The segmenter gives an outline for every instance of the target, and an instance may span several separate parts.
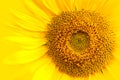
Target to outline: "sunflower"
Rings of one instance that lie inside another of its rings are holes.
[[[120,57],[119,50],[120,46],[119,37],[120,37],[119,32],[120,28],[119,27],[119,5],[117,1],[102,0],[25,0],[21,2],[28,13],[17,10],[9,9],[12,14],[12,21],[10,21],[10,24],[7,24],[9,29],[14,32],[15,36],[9,36],[2,38],[5,40],[11,41],[19,45],[21,49],[16,52],[5,57],[2,61],[4,64],[21,66],[22,65],[27,65],[24,70],[27,70],[28,74],[32,74],[32,80],[120,80],[119,73],[119,66],[120,68],[119,55]],[[26,80],[25,76],[24,77]]]

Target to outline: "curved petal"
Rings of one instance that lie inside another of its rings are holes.
[[[77,10],[79,10],[83,8],[82,6],[81,8],[82,2],[84,0],[75,0],[75,6]]]
[[[29,73],[25,73],[27,74],[24,74],[16,78],[15,80],[32,80],[33,75]]]
[[[96,1],[94,0],[75,0],[75,5],[78,11],[79,10],[83,9],[88,10],[95,10],[97,7]],[[100,4],[100,3],[99,2],[99,4]]]
[[[55,1],[56,0],[33,0],[34,3],[42,10],[47,13],[50,17],[55,16],[55,15],[60,13],[61,11],[58,7]],[[51,3],[52,3],[52,4],[51,5]]]
[[[76,9],[75,6],[75,0],[56,0],[57,5],[61,11],[72,11]]]
[[[72,78],[66,74],[62,73],[62,76],[60,80],[71,80]]]
[[[47,63],[43,63],[45,64],[40,67],[39,66],[39,70],[38,68],[34,75],[33,80],[51,80],[52,79],[52,75],[57,73],[54,73],[56,69],[55,65],[51,62]]]
[[[102,0],[104,1],[97,0],[99,1],[96,0],[97,8],[95,10],[103,14],[108,17],[112,17],[114,12],[118,11],[118,10],[120,7],[119,6],[120,2],[119,2],[116,0],[117,1],[111,0]],[[99,2],[100,2],[100,3],[99,4]]]
[[[94,76],[93,75],[91,80],[99,80],[100,79],[100,80],[109,80],[109,79],[104,78],[105,74],[102,73],[97,73],[97,74],[95,74]],[[107,78],[108,76],[106,76]],[[107,74],[108,75],[108,74]]]
[[[47,12],[45,12],[41,9],[38,7],[39,6],[35,4],[33,0],[24,0],[25,4],[25,5],[28,11],[29,10],[32,14],[33,12],[33,16],[34,14],[38,19],[46,21],[44,20],[49,21],[50,21],[51,16],[49,16]]]
[[[98,79],[103,80],[119,80],[120,78],[119,76],[118,78],[119,74],[118,69],[119,71],[118,67],[120,67],[120,66],[117,65],[119,65],[118,62],[116,62],[110,65],[105,66],[108,68],[102,70],[101,72],[96,73],[96,74],[91,76],[90,80],[100,80]],[[117,64],[116,65],[116,63],[117,63]],[[114,67],[113,68],[113,66],[114,66]]]
[[[114,55],[116,59],[120,61],[120,14],[119,16],[120,12],[119,9],[120,11],[120,7],[116,7],[111,17],[111,21],[113,25],[112,26],[115,33],[115,38],[114,38],[116,43],[115,48],[114,52],[113,50],[113,55]]]
[[[59,72],[57,67],[56,70],[55,70],[53,75],[52,76],[51,80],[61,80],[61,79],[63,75],[62,74],[64,73]]]
[[[0,63],[0,73],[1,77],[0,75],[0,80],[18,80],[15,78],[17,78],[27,73],[27,68],[23,65],[8,65]]]
[[[31,46],[29,45],[34,46],[40,46],[45,44],[46,43],[46,39],[42,38],[39,39],[27,37],[21,36],[7,36],[9,37],[4,37],[5,40],[9,40],[23,45],[24,47],[24,45],[28,45]]]
[[[116,60],[111,65],[107,66],[107,70],[108,70],[109,74],[112,74],[110,76],[113,76],[113,79],[111,79],[111,80],[120,80],[120,73],[119,73],[119,68],[120,68],[120,61]],[[110,80],[110,79],[109,80]]]
[[[16,52],[22,48],[16,43],[12,42],[8,40],[6,40],[2,38],[0,38],[0,62],[7,56],[11,54]]]
[[[3,63],[10,64],[23,64],[31,62],[38,59],[44,55],[47,51],[47,48],[45,47],[40,47],[40,49],[36,50],[24,50],[17,52],[12,55],[6,57],[3,61]]]
[[[95,75],[90,75],[88,79],[89,80],[100,80],[96,77],[96,73]],[[103,78],[102,80],[104,80]],[[101,79],[101,78],[100,77],[100,79]]]
[[[29,30],[34,31],[47,31],[47,22],[44,22],[46,21],[36,19],[34,16],[30,16],[21,12],[16,10],[12,10],[11,12],[12,12],[15,17],[16,18],[13,17],[15,21],[16,19],[16,24],[17,24],[22,27]],[[17,27],[17,26],[16,25],[16,27]]]
[[[24,28],[24,25],[21,24],[20,23],[17,23],[15,24],[14,22],[13,24],[10,23],[10,24],[7,24],[6,28],[7,30],[4,31],[8,32],[9,34],[12,33],[12,35],[16,35],[16,36],[27,36],[27,37],[38,38],[41,39],[41,38],[45,38],[45,35],[46,35],[47,31],[38,31],[36,30],[36,31],[33,31],[33,30],[28,30],[28,29]],[[5,34],[2,34],[2,35],[5,35]],[[7,34],[6,36],[8,36]],[[19,25],[20,24],[20,25]],[[21,25],[21,26],[20,26]]]
[[[31,66],[30,69],[30,73],[34,74],[38,69],[44,65],[48,64],[52,61],[45,55],[43,56],[39,59],[33,62],[32,62],[30,66]]]
[[[113,1],[113,0],[75,0],[75,5],[76,5],[77,10],[84,9],[86,10],[98,11],[98,12],[102,12],[102,13],[110,13],[115,8],[116,5],[115,4],[116,1]],[[113,8],[113,6],[115,7]],[[112,8],[113,8],[113,9]],[[111,9],[112,9],[112,10]]]

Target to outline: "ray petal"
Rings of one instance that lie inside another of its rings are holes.
[[[50,63],[45,63],[43,66],[39,67],[39,68],[35,73],[33,79],[34,80],[51,80],[53,74],[56,74],[54,73],[56,69],[54,65],[54,63],[53,65],[50,61]]]
[[[35,73],[38,69],[44,65],[48,64],[52,61],[45,55],[43,56],[38,60],[35,61],[31,63],[30,72],[31,73]]]
[[[55,16],[55,15],[60,13],[60,9],[58,8],[56,3],[55,0],[34,0],[33,2],[42,10],[47,13],[47,15],[51,16],[49,17]],[[51,3],[52,3],[52,4],[51,5]]]
[[[60,80],[71,80],[72,78],[66,74],[62,73],[62,76]]]
[[[35,15],[38,19],[47,20],[45,21],[50,21],[51,16],[49,16],[47,12],[45,12],[38,7],[39,6],[35,4],[33,0],[24,0],[26,8],[32,12],[34,16]]]
[[[16,80],[16,78],[21,76],[25,74],[26,72],[27,74],[27,68],[23,65],[8,65],[0,63],[0,71],[1,75],[0,73],[1,77],[0,75],[0,80]],[[6,76],[7,76],[7,77],[6,78]]]
[[[108,69],[109,75],[110,73],[112,77],[113,76],[114,79],[110,79],[113,80],[120,80],[120,75],[119,71],[120,65],[120,61],[116,60],[111,64],[112,65],[107,66],[107,71]]]
[[[120,10],[119,12],[120,7],[116,7],[115,10],[112,15],[111,20],[111,21],[113,25],[112,26],[115,33],[115,38],[114,38],[116,43],[114,53],[113,51],[113,55],[114,55],[116,59],[120,61],[120,21],[119,23],[120,19],[120,14],[119,16],[120,12]]]
[[[42,0],[42,2],[46,7],[47,8],[53,12],[53,13],[58,14],[60,13],[60,9],[58,8],[56,3],[55,0]],[[52,3],[52,4],[51,5],[51,3]]]
[[[83,0],[75,0],[75,6],[77,10],[79,10],[83,8],[82,6]]]
[[[46,47],[42,47],[38,50],[25,50],[19,51],[11,55],[6,56],[6,57],[3,61],[4,63],[9,64],[23,64],[31,62],[38,59],[44,55],[47,51]]]
[[[118,12],[119,8],[120,10],[119,4],[120,2],[116,0],[117,1],[111,0],[102,0],[104,1],[99,0],[95,0],[96,6],[95,12],[96,11],[97,11],[103,14],[108,17],[113,17],[114,15],[113,14],[114,12]]]
[[[77,10],[83,9],[87,10],[91,10],[94,11],[97,7],[96,1],[94,0],[75,0],[75,2]],[[100,4],[100,3],[99,2],[99,4]]]
[[[62,72],[61,74],[57,69],[56,67],[56,69],[53,75],[52,74],[52,79],[50,80],[61,80],[62,76]]]
[[[47,23],[47,22],[44,21],[43,23],[43,20],[39,20],[35,18],[34,19],[34,15],[33,17],[29,15],[28,15],[16,10],[11,10],[11,11],[16,18],[14,19],[18,22],[15,22],[22,27],[32,31],[46,31],[47,29],[47,25],[46,27]],[[17,26],[16,25],[16,27],[17,27]]]
[[[56,0],[56,2],[58,6],[61,11],[71,11],[75,10],[75,0]]]
[[[113,68],[114,67],[111,68],[109,64],[108,66],[107,64],[106,69],[103,69],[102,72],[98,72],[96,75],[95,80],[100,80],[98,79],[105,80],[119,80],[120,78],[116,76],[119,76],[115,74],[117,73],[116,72],[112,72],[111,69],[116,70],[115,69],[115,67]],[[112,66],[117,66],[119,64],[115,65],[116,64],[111,64]],[[117,70],[118,73],[116,74],[119,74],[119,72]],[[115,63],[116,63],[116,62],[115,61]],[[94,76],[93,77],[94,79]]]
[[[39,45],[40,46],[46,43],[46,39],[43,38],[39,39],[29,37],[19,36],[6,36],[8,37],[3,37],[7,40],[14,41],[14,42],[24,45],[33,45],[31,46],[35,45]]]
[[[25,36],[35,38],[40,38],[38,39],[45,38],[45,36],[47,32],[48,31],[40,31],[34,30],[36,31],[26,29],[25,27],[24,29],[25,26],[19,23],[14,24],[16,23],[10,24],[12,23],[8,24],[7,23],[6,27],[8,30],[6,31],[10,33],[8,34],[12,33],[18,36]],[[20,25],[19,26],[19,24],[20,24]],[[7,36],[8,36],[8,35],[7,34]]]

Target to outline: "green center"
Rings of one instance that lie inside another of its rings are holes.
[[[76,33],[74,33],[72,34],[68,43],[69,43],[71,49],[72,48],[74,51],[79,52],[80,52],[84,50],[89,47],[90,39],[89,35],[85,32],[81,31],[80,31]]]

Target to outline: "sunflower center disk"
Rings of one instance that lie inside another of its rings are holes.
[[[69,42],[68,43],[71,49],[72,47],[73,51],[80,52],[81,52],[87,48],[89,47],[90,39],[89,35],[87,33],[80,31],[76,33],[73,33],[71,37],[70,38]]]
[[[104,69],[106,69],[106,66],[110,64],[113,59],[113,55],[114,45],[115,42],[113,32],[111,28],[109,27],[111,27],[106,19],[99,14],[97,13],[84,10],[80,10],[82,11],[63,12],[59,15],[56,16],[52,18],[51,22],[48,26],[50,30],[47,33],[46,37],[48,41],[47,46],[49,50],[48,49],[47,55],[51,58],[53,62],[59,70],[59,71],[67,74],[72,77],[82,77],[84,78],[94,74],[98,72],[100,72]]]

